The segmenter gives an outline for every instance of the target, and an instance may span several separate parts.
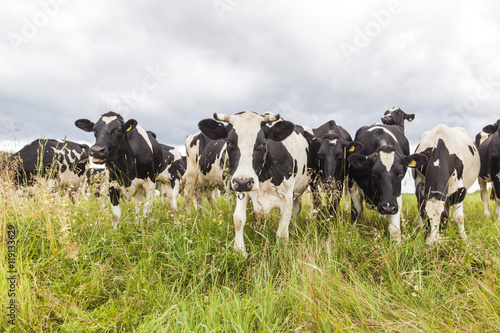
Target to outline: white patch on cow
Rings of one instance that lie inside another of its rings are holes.
[[[439,167],[440,162],[439,159],[435,159],[437,160],[433,163],[434,166]]]
[[[105,116],[100,119],[106,124],[108,124],[117,119],[117,117],[115,116]]]
[[[330,143],[334,145],[336,145],[338,140],[336,139],[332,140],[329,140]]]
[[[153,148],[151,142],[147,133],[141,126],[137,125],[136,128],[139,133],[143,138],[146,142],[151,150],[151,152],[153,152]]]
[[[391,152],[387,153],[382,151],[380,153],[380,158],[381,162],[386,168],[388,172],[390,171],[394,163],[395,156],[395,152]]]
[[[391,109],[387,111],[392,112],[399,110],[401,109],[398,107],[394,107]]]
[[[371,132],[375,130],[380,129],[382,130],[393,138],[396,142],[398,141],[394,134],[387,129],[383,127],[379,126],[374,126],[369,129],[366,131]]]

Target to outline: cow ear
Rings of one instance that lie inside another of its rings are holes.
[[[75,121],[75,126],[87,132],[92,132],[93,126],[94,128],[94,123],[87,119],[80,119]]]
[[[363,144],[359,142],[355,141],[350,141],[346,146],[346,151],[348,154],[353,153],[357,153],[361,151],[363,147]]]
[[[263,129],[265,134],[268,139],[276,141],[281,141],[288,137],[295,129],[295,125],[292,123],[288,121],[277,121],[273,126],[269,127],[264,123],[261,124],[261,128]]]
[[[459,188],[447,198],[447,203],[450,205],[454,205],[464,201],[466,194],[467,191],[465,187],[461,187]]]
[[[499,126],[492,125],[488,125],[483,128],[483,132],[487,133],[488,134],[493,134],[497,131],[498,127]]]
[[[418,168],[424,165],[428,160],[427,156],[426,156],[422,154],[412,154],[412,155],[404,157],[402,163],[403,161],[403,166],[404,165],[411,168]]]
[[[414,121],[412,120],[416,117],[415,116],[414,114],[405,114],[404,117],[404,119],[408,120],[409,122]]]
[[[198,126],[202,133],[203,133],[213,140],[218,140],[227,137],[227,133],[225,125],[212,119],[204,119],[204,120],[199,121]]]
[[[321,143],[319,139],[315,136],[307,131],[306,132],[305,130],[303,134],[307,141],[313,152],[317,152],[319,149],[321,145]]]
[[[366,156],[359,153],[355,153],[355,154],[349,156],[348,159],[349,164],[355,167],[355,168],[362,169],[370,168],[373,164],[371,159],[370,156]]]
[[[138,123],[135,119],[130,119],[124,124],[124,128],[126,132],[133,131],[131,130],[135,129]]]
[[[147,133],[155,139],[157,139],[157,137],[155,133],[151,131],[146,131]]]

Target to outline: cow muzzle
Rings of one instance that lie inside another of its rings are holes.
[[[397,213],[398,211],[398,207],[399,206],[388,203],[383,203],[385,204],[379,204],[377,208],[378,212],[383,215],[393,215]]]
[[[90,148],[90,155],[92,158],[92,162],[96,164],[104,164],[106,160],[107,156],[107,152],[106,148],[96,145],[95,145]]]
[[[249,177],[251,178],[233,178],[232,181],[232,188],[234,191],[241,192],[251,191],[253,189],[255,182],[254,178]]]

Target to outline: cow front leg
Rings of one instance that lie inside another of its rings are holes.
[[[144,185],[145,199],[143,209],[143,217],[151,216],[154,200],[155,198],[156,186],[155,182],[149,179],[145,181]]]
[[[401,219],[400,214],[401,216],[402,202],[402,196],[400,195],[397,199],[398,209],[397,213],[393,215],[389,215],[389,232],[393,241],[400,242],[401,240],[401,225],[400,223]]]
[[[279,224],[277,232],[277,239],[283,239],[287,241],[289,237],[289,226],[292,215],[293,208],[294,204],[293,199],[293,195],[290,195],[283,200],[286,201],[282,203],[280,210],[281,215],[279,220]]]
[[[483,203],[484,210],[484,214],[486,217],[490,217],[491,215],[489,211],[488,204],[488,200],[489,198],[487,190],[487,184],[486,180],[482,179],[483,178],[478,178],[478,183],[480,187],[481,198]]]
[[[234,247],[235,251],[239,252],[246,258],[248,255],[245,247],[244,240],[244,236],[243,232],[246,221],[246,210],[250,196],[246,193],[238,193],[238,199],[237,199],[235,211],[233,215],[233,220],[235,228],[235,236]]]
[[[351,199],[351,217],[352,221],[350,222],[354,223],[359,219],[363,217],[363,206],[364,194],[357,184],[355,183],[349,188]]]
[[[461,202],[454,205],[454,220],[459,231],[461,236],[464,240],[467,239],[464,226],[464,219],[463,202]]]
[[[121,208],[119,202],[119,197],[117,189],[115,187],[111,186],[109,189],[110,200],[112,205],[113,219],[113,229],[117,229],[120,222],[121,216]]]
[[[177,202],[177,198],[179,193],[180,183],[179,185],[179,180],[176,180],[170,183],[174,185],[172,185],[171,188],[168,188],[167,193],[167,195],[169,199],[172,210],[176,211],[178,208]]]

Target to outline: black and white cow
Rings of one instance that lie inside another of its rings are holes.
[[[329,212],[335,215],[342,193],[344,186],[344,181],[347,180],[347,155],[346,148],[352,141],[350,134],[343,128],[337,125],[333,119],[317,128],[313,129],[314,136],[313,140],[309,139],[311,148],[312,164],[312,173],[311,186],[313,194],[313,208],[320,202],[319,187],[325,192],[327,199]],[[349,149],[353,152],[362,148],[357,142],[351,144]]]
[[[487,217],[491,217],[488,207],[488,203],[487,182],[493,182],[491,197],[496,200],[496,212],[497,220],[500,224],[500,199],[497,197],[500,192],[500,122],[500,118],[495,124],[485,126],[482,131],[476,137],[475,143],[478,148],[481,162],[481,166],[479,174],[478,181],[481,191],[481,196],[484,207],[484,213]]]
[[[4,163],[4,167],[6,167],[13,172],[13,180],[19,185],[32,185],[36,175],[49,178],[49,187],[53,187],[55,182],[64,187],[71,187],[75,189],[84,189],[88,161],[89,147],[84,144],[80,144],[65,140],[43,139],[39,139],[31,142],[12,155],[8,161]]]
[[[402,202],[401,183],[408,167],[419,167],[428,159],[420,154],[409,155],[409,144],[400,125],[390,125],[376,124],[371,126],[365,126],[358,129],[354,140],[362,145],[362,149],[358,152],[348,156],[348,161],[350,165],[349,174],[349,184],[352,203],[351,209],[353,221],[362,216],[363,212],[363,201],[366,200],[366,208],[375,209],[382,215],[388,215],[390,220],[389,231],[392,239],[397,241],[401,239],[400,215]]]
[[[426,164],[413,170],[413,176],[415,180],[416,194],[419,205],[421,218],[427,223],[428,236],[427,243],[432,243],[438,240],[440,227],[447,222],[450,207],[454,205],[454,220],[461,235],[465,239],[463,203],[467,190],[474,183],[478,176],[480,168],[480,159],[478,150],[464,128],[458,127],[451,127],[441,124],[422,134],[415,152],[426,156],[428,160]]]
[[[88,132],[94,132],[96,142],[90,149],[93,163],[104,164],[108,170],[111,183],[109,190],[110,198],[113,208],[113,224],[117,229],[121,215],[121,211],[119,203],[120,195],[128,201],[136,194],[136,210],[138,214],[143,194],[145,194],[144,215],[150,214],[155,194],[155,184],[157,175],[162,168],[164,161],[161,147],[152,134],[147,132],[137,124],[136,119],[131,119],[125,122],[119,114],[113,112],[109,112],[101,116],[99,120],[95,123],[87,119],[79,119],[74,124],[79,128]]]
[[[163,202],[164,204],[165,196],[169,199],[170,205],[173,210],[177,210],[177,197],[179,193],[180,181],[186,169],[186,160],[176,148],[168,145],[160,144],[162,150],[164,162],[161,170],[160,168],[156,181],[160,182],[160,190],[162,203]]]
[[[408,114],[402,110],[398,107],[393,107],[392,109],[385,111],[384,115],[381,119],[383,124],[386,125],[397,125],[404,129],[404,121],[407,120],[410,122],[415,118],[415,114]]]
[[[308,142],[292,122],[286,121],[277,121],[280,116],[269,113],[263,116],[253,112],[242,112],[234,115],[214,114],[216,120],[227,122],[228,126],[209,118],[199,122],[199,129],[213,140],[227,138],[227,152],[228,156],[231,190],[239,192],[235,211],[233,217],[236,231],[234,248],[247,257],[244,241],[243,230],[246,220],[246,210],[248,202],[252,200],[254,211],[261,216],[267,215],[272,208],[280,208],[280,216],[277,237],[287,239],[289,235],[288,228],[292,215],[296,215],[300,209],[300,197],[308,186],[310,179],[308,168]],[[276,121],[272,126],[268,124]]]
[[[201,199],[202,194],[206,194],[213,206],[214,204],[217,191],[226,189],[225,172],[227,164],[226,143],[225,139],[221,139],[213,140],[201,132],[198,133],[190,135],[185,139],[186,157],[186,171],[184,174],[182,182],[186,198],[190,198],[195,208],[198,209],[198,203]]]

